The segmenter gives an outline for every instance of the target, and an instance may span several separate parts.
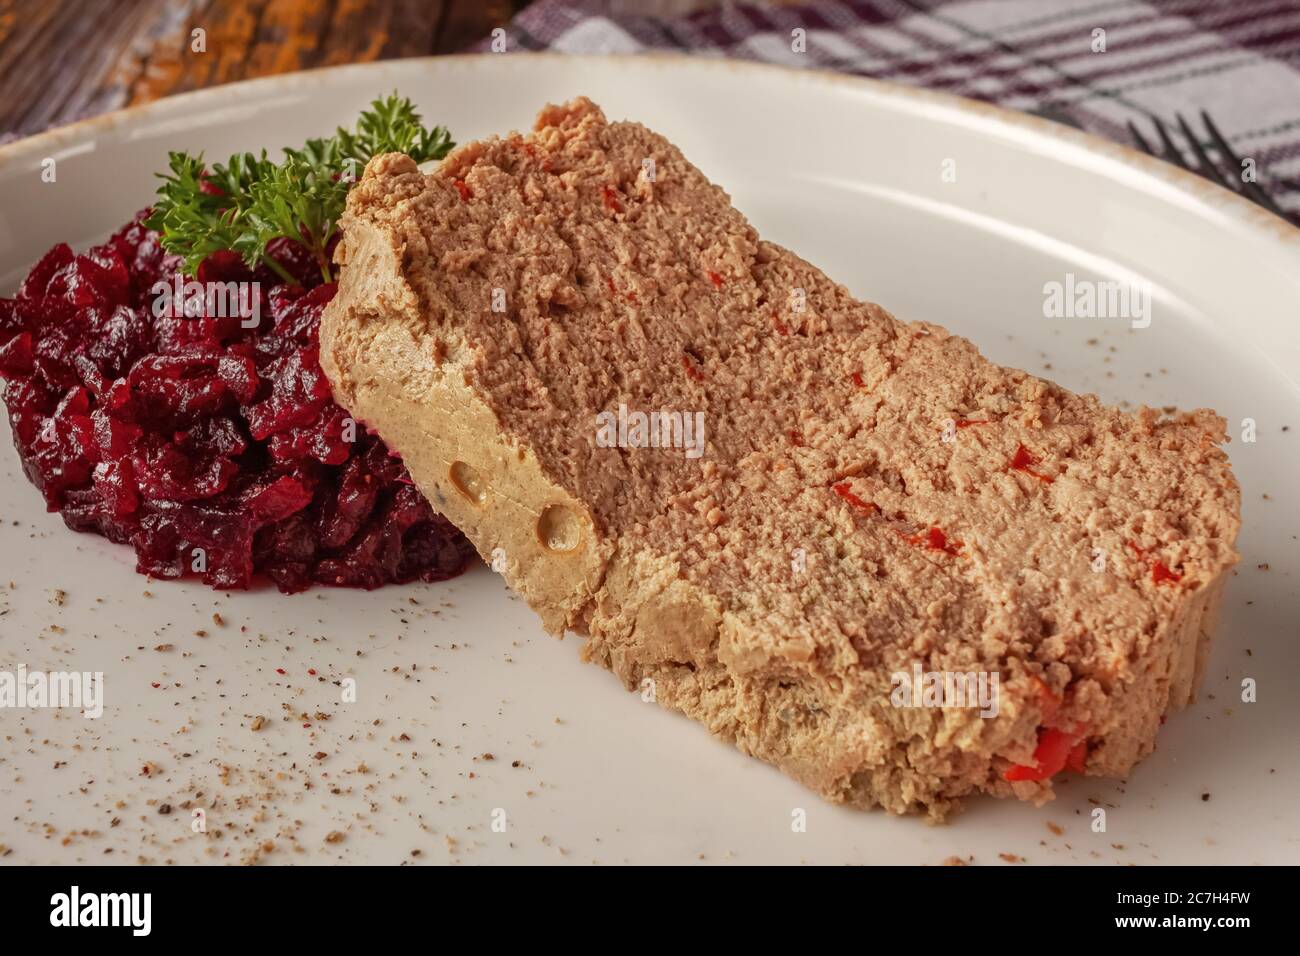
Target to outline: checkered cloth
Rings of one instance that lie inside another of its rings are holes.
[[[772,5],[731,3],[670,17],[644,15],[648,4],[570,0],[539,0],[519,14],[507,28],[508,49],[593,53],[660,51],[743,58],[803,68],[836,70],[941,90],[1056,119],[1128,145],[1135,145],[1126,123],[1132,121],[1151,144],[1158,145],[1154,119],[1162,119],[1188,156],[1174,116],[1184,114],[1202,136],[1199,115],[1205,109],[1239,156],[1255,159],[1259,184],[1300,220],[1300,0],[861,0]],[[792,30],[805,30],[806,52],[792,51]],[[1104,35],[1104,52],[1093,51]]]

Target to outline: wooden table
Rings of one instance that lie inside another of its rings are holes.
[[[25,135],[86,116],[180,92],[237,80],[328,65],[459,51],[486,37],[526,5],[526,0],[0,0],[0,134]],[[192,51],[194,30],[203,30],[204,52]]]

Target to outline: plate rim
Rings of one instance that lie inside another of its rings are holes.
[[[572,69],[582,69],[582,63],[597,60],[668,60],[674,68],[684,60],[693,61],[686,65],[712,73],[715,63],[727,68],[744,67],[740,75],[774,75],[778,73],[803,74],[789,79],[825,89],[838,88],[842,80],[848,88],[860,87],[899,102],[928,103],[958,110],[972,116],[980,115],[984,124],[994,121],[1006,122],[1040,135],[1043,142],[1052,141],[1087,149],[1091,153],[1130,164],[1144,174],[1150,174],[1153,183],[1157,180],[1197,199],[1197,210],[1211,209],[1231,218],[1242,227],[1248,227],[1253,235],[1264,236],[1278,226],[1289,231],[1291,240],[1300,241],[1300,231],[1223,188],[1114,142],[1069,128],[1035,116],[948,94],[853,76],[812,70],[752,63],[748,61],[717,61],[675,56],[618,56],[582,57],[559,54],[533,54],[559,60],[580,61]],[[26,160],[35,151],[52,148],[42,143],[57,142],[62,149],[121,124],[128,128],[151,119],[172,116],[179,112],[205,105],[257,100],[278,90],[303,86],[326,70],[366,72],[384,66],[393,66],[406,61],[381,61],[372,63],[329,67],[238,82],[169,97],[69,124],[0,147],[0,166],[7,164],[13,152],[18,160]],[[854,835],[851,848],[856,852],[859,845],[868,847],[860,852],[870,855],[871,841],[881,834],[890,847],[885,852],[886,862],[901,865],[913,865],[943,856],[948,850],[928,856],[926,834],[916,831],[914,819],[902,820],[873,811],[868,822]],[[1006,810],[1008,802],[981,798],[966,803],[969,813],[979,806],[985,815],[975,828],[968,826],[959,831],[957,823],[951,826],[947,839],[963,847],[976,845],[999,827],[999,818],[987,814]],[[1030,833],[1030,824],[1037,824],[1039,833],[1042,829],[1036,809],[1026,806],[1013,806],[1020,812],[1010,833],[1012,841],[1008,848],[1019,850],[1018,840]],[[358,856],[350,855],[345,859],[333,861],[347,865],[369,865],[375,863],[375,854],[388,845],[386,836],[366,836],[367,846]],[[493,56],[502,59],[499,54],[468,55],[410,58],[411,63],[471,59],[481,61]],[[1146,771],[1147,779],[1144,788],[1157,795],[1168,785],[1157,779],[1151,779],[1152,763],[1145,760],[1134,772]],[[1260,852],[1258,847],[1239,842],[1235,848],[1221,851],[1239,854],[1232,862],[1240,863],[1249,861],[1252,854]],[[565,654],[538,630],[529,632],[529,640],[541,640],[557,660]],[[771,845],[755,843],[750,850],[760,863],[770,862]],[[239,743],[233,730],[221,734],[231,741],[244,759],[252,751],[252,745]],[[318,810],[304,810],[304,817],[315,826],[330,819],[329,815]],[[1239,838],[1244,831],[1249,838],[1251,833],[1236,828],[1244,826],[1240,820],[1216,832]],[[312,852],[306,861],[316,865],[331,865],[329,856],[310,848]],[[1046,865],[1081,865],[1092,861],[1063,859],[1048,856]],[[396,819],[397,809],[389,807],[385,812],[393,815],[392,819],[380,817],[391,832],[399,829]],[[1191,846],[1186,852],[1201,855],[1202,866],[1211,849]],[[591,683],[608,683],[609,675],[596,670],[591,675]],[[658,711],[655,715],[663,723],[679,720],[679,715]],[[177,619],[183,619],[179,611],[188,603],[181,592],[176,592],[170,600],[179,600]],[[746,757],[745,764],[756,770],[772,770],[769,766]],[[1098,778],[1105,785],[1124,786],[1122,781]],[[59,525],[65,544],[76,541]],[[1287,250],[1300,255],[1300,243],[1294,246],[1287,242]],[[148,586],[144,581],[132,573],[127,579]],[[210,861],[200,859],[187,865],[212,865]],[[47,855],[41,862],[58,864],[59,860]],[[600,751],[588,751],[588,758],[600,759]],[[705,734],[705,742],[711,745],[721,743]],[[1185,721],[1194,714],[1189,710],[1180,715]],[[20,844],[23,853],[28,853],[25,837]],[[651,831],[641,831],[639,836],[653,838]],[[1218,638],[1220,650],[1226,634],[1222,632]],[[1156,197],[1163,203],[1173,201],[1167,196]],[[94,536],[96,543],[108,544],[107,540]],[[124,551],[120,546],[112,545],[114,552]],[[717,844],[708,846],[711,857]],[[102,775],[111,780],[117,772]],[[477,69],[479,64],[470,64],[467,69]],[[1263,756],[1264,752],[1257,744],[1256,751]],[[683,786],[698,787],[697,781]],[[568,656],[577,660],[570,648]],[[1041,856],[1037,865],[1045,865]],[[698,731],[704,728],[693,726],[692,730]],[[214,590],[213,597],[223,594]],[[617,690],[617,683],[613,681],[612,688]],[[934,122],[944,122],[940,116]],[[166,737],[159,731],[160,740]],[[1065,806],[1062,800],[1056,807]],[[825,80],[832,81],[823,87]],[[854,825],[864,822],[855,820]]]
[[[253,98],[279,88],[305,84],[324,73],[349,73],[394,68],[462,64],[473,69],[491,62],[517,62],[522,59],[540,59],[554,63],[618,65],[637,63],[718,73],[746,73],[823,85],[828,88],[855,87],[883,99],[937,106],[983,122],[992,121],[1052,142],[1080,149],[1098,158],[1132,165],[1149,179],[1163,181],[1199,204],[1212,207],[1266,240],[1280,240],[1300,253],[1300,228],[1226,188],[1127,145],[1025,112],[939,90],[905,85],[855,74],[742,59],[655,52],[628,54],[573,54],[550,51],[511,54],[463,53],[398,58],[326,66],[236,81],[170,95],[69,123],[0,145],[0,170],[36,155],[47,155],[99,132],[187,109],[199,110],[210,103]]]

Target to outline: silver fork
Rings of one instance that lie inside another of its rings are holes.
[[[1172,139],[1166,126],[1157,116],[1154,120],[1163,150],[1159,152],[1151,146],[1131,120],[1126,124],[1139,148],[1145,153],[1167,161],[1235,191],[1264,208],[1288,220],[1293,220],[1257,182],[1247,182],[1241,177],[1242,160],[1233,150],[1206,111],[1202,110],[1200,116],[1209,142],[1220,155],[1223,168],[1212,160],[1201,140],[1181,114],[1176,114],[1176,120],[1194,155],[1195,163],[1189,163]]]

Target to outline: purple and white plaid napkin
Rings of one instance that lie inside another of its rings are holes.
[[[730,4],[673,16],[651,16],[637,11],[638,4],[584,0],[540,0],[520,13],[506,29],[508,49],[587,53],[682,52],[696,55],[737,57],[803,68],[836,70],[950,92],[1057,119],[1131,146],[1129,120],[1153,143],[1155,117],[1163,120],[1183,147],[1174,119],[1179,112],[1194,120],[1205,109],[1239,155],[1254,160],[1259,183],[1287,210],[1300,216],[1300,0],[869,0],[772,5]],[[804,30],[806,50],[794,52],[791,31]]]

